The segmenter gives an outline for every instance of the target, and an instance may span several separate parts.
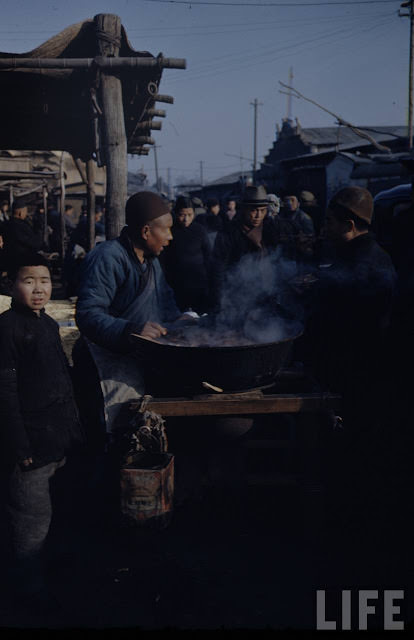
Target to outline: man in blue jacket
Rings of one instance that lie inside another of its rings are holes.
[[[123,403],[142,396],[145,391],[142,366],[133,352],[134,348],[131,333],[154,339],[167,333],[164,323],[174,322],[182,316],[176,304],[173,292],[167,283],[157,257],[171,240],[172,217],[164,200],[155,193],[142,191],[130,197],[126,205],[126,225],[118,238],[101,243],[88,253],[84,260],[76,310],[76,321],[82,336],[73,351],[74,365],[80,379],[85,379],[86,363],[85,347],[92,358],[98,373],[103,400],[106,429],[109,433]]]

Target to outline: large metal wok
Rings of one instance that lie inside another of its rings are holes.
[[[151,339],[135,336],[137,355],[144,365],[147,392],[154,395],[181,395],[208,392],[209,384],[225,392],[239,392],[271,385],[287,359],[294,340],[302,334],[298,332],[281,341],[262,344],[253,344],[238,346],[178,346],[170,344],[162,344]]]

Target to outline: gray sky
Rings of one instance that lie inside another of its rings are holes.
[[[323,0],[283,0],[289,6],[267,6],[272,0],[256,1],[260,6],[247,6],[252,0],[239,0],[246,6],[226,5],[237,0],[215,0],[217,4],[184,4],[151,0],[54,0],[3,0],[0,33],[0,51],[20,53],[32,49],[71,24],[93,17],[96,13],[115,13],[119,15],[134,49],[168,56],[187,58],[187,70],[164,70],[159,92],[174,95],[175,105],[158,105],[168,111],[161,130],[152,134],[159,148],[157,152],[160,175],[166,180],[169,167],[172,184],[179,178],[198,179],[202,160],[204,181],[241,169],[240,154],[249,159],[253,158],[253,108],[250,103],[256,98],[262,103],[258,111],[258,161],[262,160],[275,139],[275,126],[287,113],[287,97],[279,93],[279,81],[288,82],[289,68],[293,68],[293,87],[356,125],[399,125],[407,122],[409,35],[409,20],[398,17],[399,0],[370,1],[365,4],[334,1],[323,4]],[[298,117],[302,127],[333,126],[336,119],[303,100],[293,100],[292,115]],[[137,157],[128,161],[131,171],[143,167],[150,180],[154,181],[154,158],[152,150],[149,157]],[[243,169],[251,168],[251,162],[244,160]]]

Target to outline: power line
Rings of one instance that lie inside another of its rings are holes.
[[[258,55],[256,47],[250,50],[243,49],[243,52],[237,52],[233,54],[222,54],[217,57],[209,58],[207,62],[202,62],[195,68],[193,73],[189,71],[185,74],[185,78],[181,76],[173,78],[169,75],[165,82],[185,80],[186,82],[190,79],[200,77],[200,72],[208,72],[217,70],[221,72],[229,68],[229,65],[242,62],[243,60],[250,61],[269,54],[271,55],[284,52],[288,49],[293,47],[297,50],[304,45],[312,44],[316,41],[323,39],[322,44],[333,44],[337,45],[339,41],[337,36],[343,35],[347,39],[352,36],[359,34],[358,28],[366,25],[358,25],[358,27],[347,25],[346,27],[335,31],[330,30],[321,32],[311,39],[304,41],[298,43],[297,37],[291,38],[284,42],[279,42],[280,46],[276,48],[262,50]],[[370,29],[380,25],[384,24],[383,17],[388,21],[388,17],[392,14],[381,14],[381,16],[376,16],[376,21],[374,24],[370,23]],[[334,42],[327,42],[327,39],[335,37]],[[235,58],[234,62],[231,58]],[[214,64],[219,61],[219,64]]]
[[[240,52],[230,55],[221,56],[216,60],[220,60],[219,64],[211,64],[210,61],[194,70],[193,74],[186,72],[184,80],[204,77],[216,73],[226,72],[234,64],[238,65],[241,63],[245,67],[244,60],[248,61],[250,66],[257,63],[255,61],[268,56],[273,56],[293,48],[297,51],[299,47],[311,44],[322,39],[324,44],[327,37],[335,37],[341,34],[351,31],[348,29],[339,29],[335,31],[325,31],[307,40],[302,40],[298,45],[297,38],[291,39],[280,46],[275,48],[263,50],[255,55],[252,52],[257,51],[257,47],[250,51],[243,50],[242,55]],[[180,78],[168,78],[168,80],[173,82],[181,79]],[[230,58],[235,58],[234,62]],[[270,60],[275,59],[271,57]]]
[[[199,26],[205,29],[213,28],[218,26],[223,27],[253,26],[270,25],[280,25],[293,24],[296,26],[299,24],[312,24],[347,19],[358,20],[362,17],[372,17],[372,12],[368,13],[360,13],[354,15],[347,13],[334,16],[322,16],[315,19],[313,16],[308,18],[299,16],[294,18],[289,18],[285,20],[281,18],[271,21],[249,22],[229,23],[225,23],[217,22],[205,25],[201,23]],[[132,27],[128,27],[127,33],[137,33],[142,34],[151,31],[159,32],[180,29],[188,29],[192,31],[196,28],[193,24],[186,25],[182,24],[180,27],[174,26],[161,26],[140,28]],[[22,29],[16,30],[4,29],[0,29],[0,34],[16,35],[33,34],[50,34],[52,38],[53,36],[59,33],[64,29],[58,27],[54,28],[50,28],[41,30]],[[376,18],[380,15],[392,15],[390,14],[377,14]]]
[[[339,47],[328,57],[330,58],[320,63],[318,69],[330,69],[337,64],[336,60],[342,56],[349,54],[349,47],[339,48]],[[390,29],[390,25],[387,21],[376,25],[370,30],[371,32],[379,27],[379,30],[369,35],[375,35],[375,39],[384,35],[389,35]],[[368,35],[361,44],[352,47],[352,52],[354,55],[362,50],[366,49],[372,43]],[[355,34],[355,38],[359,37],[359,34]],[[398,23],[393,23],[394,28]]]
[[[244,3],[240,2],[215,2],[217,1],[207,2],[200,0],[193,1],[191,0],[145,0],[146,2],[155,3],[169,3],[191,5],[196,5],[227,6],[248,7],[253,6],[264,7],[268,6],[285,7],[299,7],[322,6],[358,5],[385,4],[395,2],[395,0],[341,0],[337,2],[332,2],[328,1],[304,3],[302,2],[287,2],[272,2],[268,3],[256,2],[248,2]]]
[[[313,19],[311,22],[303,23],[299,23],[293,20],[286,24],[282,25],[280,21],[270,22],[265,25],[259,26],[262,23],[257,23],[246,24],[245,28],[234,28],[236,25],[221,25],[217,24],[213,31],[201,26],[197,27],[193,27],[191,33],[184,31],[179,31],[180,27],[175,27],[176,31],[163,34],[159,33],[155,34],[146,34],[143,31],[141,35],[134,34],[134,38],[145,39],[152,39],[156,36],[161,36],[164,38],[170,38],[185,37],[188,39],[192,37],[209,37],[213,35],[242,34],[240,33],[255,32],[274,31],[276,26],[283,26],[284,30],[293,29],[297,31],[298,25],[308,27],[321,24],[320,20]],[[360,16],[350,16],[347,18],[342,18],[340,23],[346,23],[347,26],[360,23]],[[375,19],[383,16],[388,18],[394,15],[394,11],[381,14],[374,15]],[[335,24],[340,19],[330,17],[329,22]],[[132,34],[131,29],[127,33]]]
[[[278,61],[286,57],[290,57],[304,51],[308,51],[317,47],[335,44],[335,47],[342,40],[348,40],[355,37],[384,25],[386,21],[382,20],[372,24],[365,28],[359,29],[357,33],[353,28],[340,29],[333,31],[320,33],[317,37],[302,41],[298,44],[296,42],[272,49],[263,51],[256,55],[252,55],[246,51],[244,55],[236,54],[232,55],[237,59],[227,64],[223,63],[223,55],[221,58],[222,62],[218,65],[205,65],[193,70],[195,72],[185,74],[185,77],[167,78],[165,82],[169,84],[183,81],[188,82],[189,80],[202,79],[240,69],[244,69],[259,64],[259,60],[262,59],[261,65],[274,61],[276,55]],[[294,47],[294,53],[288,52]],[[246,57],[246,63],[242,60]],[[308,46],[317,43],[315,46]],[[225,59],[231,56],[224,56]],[[338,36],[343,36],[339,40]]]

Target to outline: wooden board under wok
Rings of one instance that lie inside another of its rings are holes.
[[[207,395],[202,398],[157,398],[150,401],[146,406],[146,410],[151,411],[165,417],[179,416],[236,415],[286,413],[313,412],[328,410],[338,410],[341,406],[341,395],[331,393],[273,394],[264,394],[259,391],[252,394],[237,394]],[[133,410],[139,407],[138,403],[131,403],[129,407]]]

